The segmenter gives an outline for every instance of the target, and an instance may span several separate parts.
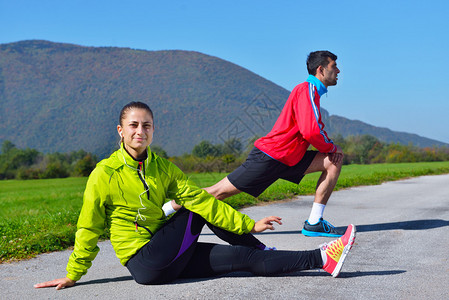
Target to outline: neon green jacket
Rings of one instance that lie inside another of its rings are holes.
[[[235,210],[224,202],[217,200],[212,196],[198,187],[175,165],[151,152],[148,146],[148,158],[139,165],[122,147],[108,158],[99,162],[89,177],[84,194],[83,204],[78,221],[74,250],[69,259],[67,267],[67,277],[77,282],[87,271],[99,251],[97,244],[98,239],[107,227],[110,231],[110,239],[117,256],[123,265],[143,246],[150,241],[151,235],[142,225],[154,233],[159,230],[167,220],[162,209],[164,203],[172,199],[189,210],[200,215],[213,225],[238,234],[249,233],[254,226],[254,221],[247,216]],[[136,220],[139,226],[135,225]]]

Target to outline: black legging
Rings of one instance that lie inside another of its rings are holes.
[[[228,242],[235,245],[241,243],[245,246],[233,246],[208,243],[198,243],[198,237],[203,227],[207,222],[200,216],[185,209],[180,209],[160,230],[156,232],[152,239],[131,258],[126,265],[136,282],[142,284],[162,284],[172,281],[177,278],[210,277],[235,271],[247,271],[260,276],[264,276],[322,267],[322,259],[319,249],[308,251],[263,251],[250,244],[258,240],[251,235],[247,235],[248,241],[238,235],[222,230],[216,230],[216,227],[210,226],[214,232],[219,232],[219,237]]]

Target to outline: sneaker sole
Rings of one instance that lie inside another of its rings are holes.
[[[353,226],[353,231],[352,229],[351,235],[349,239],[349,243],[345,246],[341,257],[337,265],[331,275],[335,278],[336,277],[340,274],[340,271],[343,265],[347,255],[351,249],[353,245],[355,240],[356,230],[355,226]]]
[[[301,231],[304,236],[313,237],[340,237],[344,235],[334,234],[327,233],[321,232],[310,231],[303,229]]]

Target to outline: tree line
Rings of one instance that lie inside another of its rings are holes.
[[[344,153],[344,164],[363,164],[386,163],[420,162],[449,161],[449,147],[445,146],[441,147],[425,147],[423,148],[415,146],[412,144],[405,145],[398,143],[386,143],[379,141],[376,137],[369,135],[349,136],[345,138],[339,135],[333,141],[342,148]]]
[[[68,153],[59,153],[43,154],[34,149],[19,149],[11,141],[4,141],[1,146],[0,159],[0,179],[37,179],[74,177],[81,176],[88,176],[95,166],[98,160],[96,156],[83,150],[75,151]]]
[[[399,143],[388,143],[382,142],[375,137],[370,135],[349,136],[344,138],[339,134],[333,141],[341,147],[344,153],[344,157],[343,164],[363,164],[386,163],[420,162],[449,161],[449,147],[431,147],[421,148],[411,144],[407,145],[403,145]],[[191,154],[185,154],[180,157],[171,157],[170,160],[180,167],[185,172],[230,172],[243,163],[252,147],[257,137],[253,137],[246,148],[238,139],[232,139],[221,144],[213,144],[208,141],[202,141],[193,148]]]
[[[75,151],[68,153],[57,153],[43,154],[34,149],[19,149],[11,141],[4,141],[0,150],[0,179],[29,179],[60,178],[72,176],[88,176],[95,167],[98,160],[96,156],[83,150]],[[339,134],[333,141],[343,149],[344,155],[344,164],[363,164],[386,163],[417,162],[449,161],[449,147],[432,147],[422,148],[411,145],[404,145],[397,143],[385,143],[370,135],[352,136],[344,138]],[[185,172],[231,172],[245,160],[257,136],[250,140],[246,147],[239,139],[233,138],[218,144],[214,144],[209,141],[205,140],[194,146],[191,152],[180,156],[169,157],[163,148],[156,145],[151,147],[152,151],[163,157],[168,159]]]

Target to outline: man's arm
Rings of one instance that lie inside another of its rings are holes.
[[[305,90],[297,96],[297,105],[295,105],[295,113],[298,127],[304,139],[312,145],[319,151],[323,153],[337,153],[337,147],[328,136],[324,129],[324,125],[321,118],[319,96],[315,94],[315,89],[312,89],[314,85],[309,85],[310,89],[309,90]]]

